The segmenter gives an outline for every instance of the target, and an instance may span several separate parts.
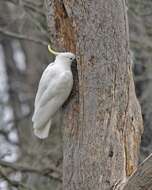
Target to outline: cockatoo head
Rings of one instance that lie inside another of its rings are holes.
[[[59,53],[61,52],[56,52],[49,47],[51,46],[48,46],[48,50],[53,54],[56,55],[56,60],[60,60],[59,61],[61,60],[62,62],[71,66],[71,64],[76,62],[76,57],[73,53],[69,52],[63,52]]]
[[[56,59],[60,59],[61,60],[65,63],[71,65],[73,63],[75,63],[76,59],[75,55],[74,54],[70,52],[65,52],[67,53],[61,53],[58,55],[57,55]]]

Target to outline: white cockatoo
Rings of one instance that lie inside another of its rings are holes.
[[[49,51],[54,54],[56,55],[55,61],[52,63],[50,63],[44,71],[40,80],[35,100],[34,109],[34,113],[32,119],[34,131],[34,134],[41,139],[47,138],[49,133],[49,130],[51,126],[53,118],[59,109],[63,104],[68,97],[72,89],[73,83],[73,76],[71,70],[71,64],[76,60],[74,54],[69,52],[61,53],[53,51],[50,47],[49,45],[48,47]]]

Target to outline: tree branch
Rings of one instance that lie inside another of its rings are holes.
[[[33,4],[30,2],[31,3],[27,2],[24,2],[23,0],[23,6],[28,9],[40,14],[43,16],[46,16],[44,11],[36,6],[36,4],[31,5]],[[3,0],[11,3],[12,3],[17,6],[19,5],[19,0]]]
[[[25,40],[32,41],[39,44],[46,46],[47,46],[49,42],[38,39],[35,39],[35,38],[24,35],[17,33],[6,30],[7,29],[0,28],[0,33],[1,33],[8,36],[20,39],[21,40]]]
[[[20,182],[12,180],[9,178],[7,176],[2,170],[0,170],[0,174],[1,178],[3,178],[6,182],[7,180],[8,184],[14,187],[18,188],[22,188],[28,190],[32,190],[31,187],[28,187],[24,184]]]
[[[152,154],[144,160],[143,163],[141,163],[135,172],[131,175],[123,189],[124,190],[140,190],[142,189],[147,190],[145,189],[150,190],[152,186]]]
[[[56,168],[57,167],[53,165],[53,164],[46,168],[40,169],[33,168],[28,166],[24,166],[13,163],[14,164],[4,161],[0,160],[0,166],[10,168],[15,171],[23,172],[25,173],[27,172],[32,173],[36,173],[42,176],[46,176],[47,177],[55,179],[53,180],[57,180],[61,182],[62,182],[61,175],[62,177],[62,174],[60,170]]]
[[[1,129],[0,130],[0,135],[2,135],[5,139],[5,140],[13,145],[18,145],[18,143],[17,142],[13,142],[13,141],[9,139],[8,134],[9,136],[9,133]]]
[[[28,17],[29,17],[29,18],[38,28],[49,40],[47,29],[46,31],[42,26],[41,23],[34,18],[33,17],[29,12],[26,12]]]

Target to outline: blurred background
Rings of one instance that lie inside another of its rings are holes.
[[[34,98],[40,77],[44,69],[52,59],[48,53],[47,48],[49,41],[46,18],[46,12],[44,0],[0,0],[0,190],[27,189],[37,190],[41,189],[50,190],[50,184],[52,184],[51,189],[61,189],[62,177],[62,140],[61,129],[57,127],[51,129],[51,137],[44,142],[40,141],[33,136],[31,118],[33,111]],[[141,105],[144,122],[144,132],[142,139],[140,154],[140,162],[151,153],[152,147],[152,60],[152,0],[128,0],[128,12],[130,31],[130,44],[132,53],[134,78],[137,95]]]

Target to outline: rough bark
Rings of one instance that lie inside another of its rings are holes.
[[[137,169],[128,180],[128,181],[125,186],[123,190],[152,190],[152,154],[146,159],[145,160],[141,165],[140,163],[140,165]]]
[[[109,1],[111,0],[91,1],[87,0],[79,1],[47,0],[48,16],[48,23],[50,31],[50,36],[53,46],[59,50],[71,51],[76,53],[78,60],[77,69],[75,68],[74,78],[76,78],[71,98],[65,107],[63,120],[64,126],[64,146],[63,151],[64,155],[63,166],[63,189],[68,190],[86,190],[90,189],[99,190],[115,189],[137,168],[140,140],[143,128],[140,107],[136,98],[132,76],[132,71],[129,50],[128,25],[126,13],[125,0]]]

